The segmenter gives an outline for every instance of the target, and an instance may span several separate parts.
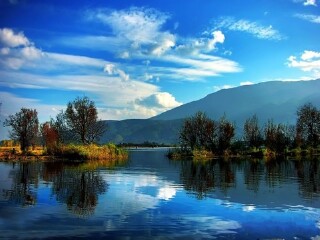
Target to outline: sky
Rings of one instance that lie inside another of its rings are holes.
[[[207,0],[96,0],[86,1],[0,0],[0,85],[1,121],[18,111],[23,107],[37,109],[40,122],[45,122],[65,108],[68,102],[72,101],[77,97],[87,96],[94,101],[98,109],[100,119],[111,120],[148,118],[178,106],[204,97],[209,94],[222,89],[275,80],[288,81],[307,80],[320,78],[320,0],[237,0],[229,1]]]

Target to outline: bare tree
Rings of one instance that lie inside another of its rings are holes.
[[[234,124],[227,120],[225,116],[223,116],[220,120],[218,124],[218,150],[221,154],[231,146],[231,141],[235,134],[235,129]]]
[[[19,112],[13,115],[10,115],[4,122],[4,126],[8,126],[12,128],[11,132],[10,130],[10,135],[12,139],[16,140],[20,143],[20,147],[23,152],[25,152],[28,148],[30,146],[35,143],[39,131],[38,126],[39,128],[39,123],[38,119],[37,112],[34,108],[34,110],[25,108],[22,108]]]
[[[213,151],[215,147],[216,129],[217,127],[215,122],[207,117],[205,113],[201,112],[197,112],[194,116],[186,119],[183,124],[182,128],[180,132],[180,140],[182,148],[186,150],[188,149],[192,150],[197,149],[204,149]]]
[[[72,134],[84,144],[88,144],[98,140],[101,135],[106,131],[106,125],[98,120],[98,114],[97,109],[94,102],[87,97],[82,97],[84,98],[77,97],[73,102],[69,102],[65,113],[66,121],[71,133]]]
[[[282,124],[276,124],[272,121],[274,120],[269,120],[265,128],[265,144],[267,148],[279,155],[284,154],[285,149],[289,146],[290,140],[290,129],[291,128],[286,125]]]
[[[299,108],[297,112],[297,124],[296,128],[297,132],[297,138],[303,142],[314,147],[318,147],[317,146],[320,142],[320,111],[314,106],[310,103],[308,103]]]
[[[259,125],[258,119],[256,115],[251,116],[253,117],[247,119],[244,124],[244,140],[248,143],[250,147],[254,147],[256,148],[260,147],[263,142],[263,138]]]

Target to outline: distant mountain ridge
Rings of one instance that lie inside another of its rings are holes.
[[[190,102],[146,120],[138,120],[106,121],[109,125],[109,130],[106,134],[106,139],[116,142],[121,139],[124,142],[134,142],[153,141],[161,143],[172,143],[178,141],[178,134],[184,118],[192,116],[198,111],[202,111],[206,113],[208,117],[216,120],[225,114],[228,119],[236,123],[237,133],[242,133],[242,127],[245,120],[256,113],[261,124],[264,124],[267,120],[272,118],[276,122],[295,124],[297,108],[309,102],[320,108],[320,79],[308,81],[286,82],[276,81],[266,82],[222,90],[212,93],[201,99],[196,101]]]

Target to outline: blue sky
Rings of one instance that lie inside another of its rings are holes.
[[[55,115],[77,96],[88,96],[97,103],[100,119],[148,118],[185,103],[196,100],[221,89],[274,80],[291,81],[315,79],[320,77],[320,13],[318,0],[238,0],[228,1],[206,0],[147,0],[120,1],[116,0],[68,1],[52,1],[0,0],[0,99],[2,103],[1,120],[23,107],[38,109],[40,121],[44,122]]]

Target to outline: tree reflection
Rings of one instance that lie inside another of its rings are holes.
[[[319,198],[320,194],[320,169],[319,164],[320,164],[318,159],[312,159],[314,160],[304,161],[295,161],[294,164],[295,170],[298,178],[299,186],[299,192],[304,198],[311,199],[315,197],[317,195]]]
[[[213,160],[208,161],[186,161],[182,162],[181,179],[184,185],[184,189],[196,192],[199,199],[205,197],[208,192],[216,189],[217,188],[225,192],[226,192],[228,188],[234,186],[235,182],[235,176],[234,171],[230,162],[221,160],[222,161]]]
[[[267,188],[272,189],[290,183],[296,182],[299,187],[299,192],[303,199],[308,200],[320,197],[320,160],[286,160],[282,159],[268,160],[256,160],[252,159],[246,160],[224,160],[197,161],[181,161],[181,172],[180,177],[185,189],[192,192],[196,192],[198,198],[200,199],[207,196],[209,192],[219,190],[225,194],[227,194],[229,188],[235,187],[238,180],[244,181],[247,189],[258,193],[261,189],[261,185],[265,189]],[[243,174],[243,180],[239,177]],[[239,176],[235,176],[237,172]]]
[[[258,192],[262,176],[262,175],[264,172],[264,165],[258,160],[254,159],[250,161],[243,161],[243,165],[244,179],[247,189],[251,190],[255,192]]]
[[[12,180],[12,187],[8,190],[4,190],[4,194],[5,198],[11,201],[24,206],[34,205],[36,203],[37,199],[36,189],[38,185],[39,179],[39,174],[41,170],[41,165],[33,163],[22,163],[17,165],[13,163],[13,168],[10,173],[10,177]]]
[[[49,178],[52,183],[52,188],[53,194],[55,194],[58,201],[62,202],[67,204],[68,209],[73,213],[77,215],[84,216],[92,215],[97,204],[98,195],[103,193],[107,190],[107,185],[98,172],[94,170],[88,170],[81,168],[81,165],[77,166],[65,166],[60,169],[61,165],[53,165],[49,163],[45,168],[46,178]]]

